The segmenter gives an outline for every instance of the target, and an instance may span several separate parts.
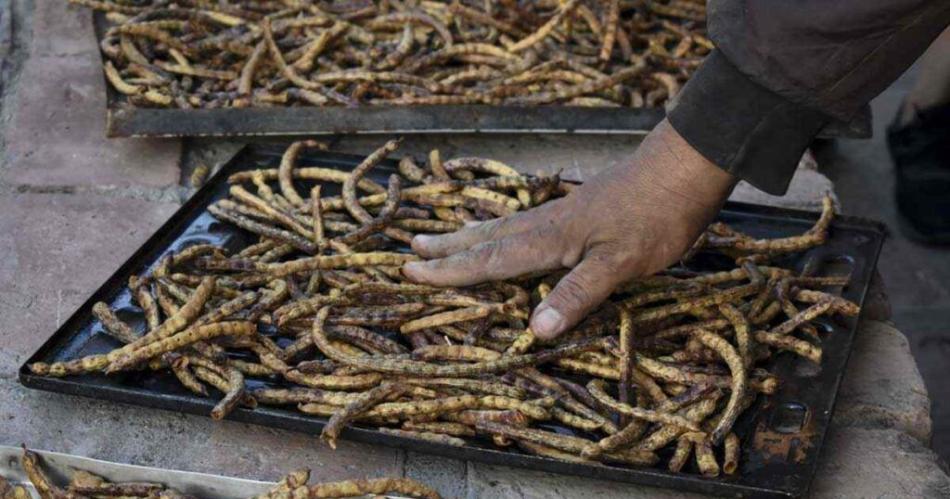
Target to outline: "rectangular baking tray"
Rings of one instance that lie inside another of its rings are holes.
[[[107,92],[106,134],[111,137],[267,136],[364,133],[542,133],[644,134],[655,127],[665,116],[665,110],[660,108],[600,108],[550,105],[536,107],[471,105],[324,107],[261,107],[214,109],[176,109],[142,108],[129,105],[126,98],[105,81]],[[851,123],[834,122],[822,132],[822,136],[859,138],[871,136],[869,108]],[[107,25],[104,14],[93,13],[97,40],[101,41]]]
[[[176,490],[188,496],[203,499],[245,499],[265,494],[278,484],[275,482],[261,481],[211,474],[118,463],[59,452],[29,449],[40,457],[43,470],[60,486],[64,486],[76,471],[81,470],[100,476],[113,483],[128,482],[146,482],[157,483]],[[10,446],[0,445],[0,477],[12,484],[25,486],[35,499],[40,499],[39,494],[28,478],[21,464],[22,448]],[[318,475],[319,469],[311,470],[311,484],[327,481]],[[405,499],[404,496],[393,496],[387,495],[382,497],[397,499]]]
[[[777,356],[771,369],[783,380],[782,389],[774,396],[764,397],[739,420],[736,430],[743,442],[739,474],[711,479],[654,468],[637,469],[614,466],[568,463],[490,447],[490,443],[477,441],[460,448],[388,435],[370,428],[350,427],[343,432],[343,438],[498,465],[515,466],[551,472],[738,497],[799,497],[805,495],[817,467],[821,446],[830,421],[838,389],[851,348],[857,319],[823,322],[830,331],[823,341],[824,356],[820,367],[786,353]],[[164,254],[186,245],[211,242],[238,249],[252,240],[249,234],[212,218],[205,210],[209,204],[228,195],[227,176],[240,170],[277,166],[284,146],[247,145],[169,219],[152,237],[101,286],[19,370],[19,379],[26,387],[179,412],[208,415],[216,401],[190,394],[169,373],[137,372],[108,376],[96,374],[63,378],[47,378],[33,375],[26,365],[35,362],[54,362],[107,351],[119,345],[103,334],[91,315],[91,306],[99,300],[110,304],[124,320],[142,328],[141,311],[132,304],[126,285],[129,275],[142,273],[155,265]],[[852,282],[841,295],[862,304],[885,235],[882,224],[844,216],[834,220],[827,244],[794,258],[789,264],[800,269],[809,266],[824,274],[851,271]],[[721,219],[759,238],[801,234],[814,223],[817,214],[730,202],[722,212]],[[285,409],[261,406],[253,410],[239,408],[229,416],[231,420],[318,435],[326,420]],[[317,165],[349,170],[364,157],[326,152],[316,152],[300,157],[300,166]],[[398,164],[388,159],[371,171],[371,177],[382,184]],[[327,195],[334,195],[333,184],[324,186]],[[569,429],[548,427],[562,432]]]

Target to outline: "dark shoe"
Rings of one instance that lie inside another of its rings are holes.
[[[917,112],[915,118],[908,124],[898,125],[897,120],[888,128],[887,135],[888,144],[896,169],[896,198],[903,231],[910,239],[929,244],[950,244],[950,104]]]

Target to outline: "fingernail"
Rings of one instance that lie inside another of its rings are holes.
[[[565,320],[562,314],[552,308],[545,308],[534,316],[531,322],[531,327],[535,334],[541,337],[550,338],[555,336],[560,333],[563,328]]]

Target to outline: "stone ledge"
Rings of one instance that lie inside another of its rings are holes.
[[[838,394],[838,401],[834,415],[834,423],[839,426],[852,426],[866,428],[891,428],[904,432],[928,446],[931,438],[930,401],[925,385],[912,356],[906,337],[890,323],[864,320],[859,324],[850,360]]]
[[[861,313],[862,320],[883,321],[891,321],[892,317],[892,309],[882,277],[877,269],[872,276]]]
[[[838,498],[842,497],[867,498],[950,498],[950,478],[940,466],[937,456],[918,440],[900,431],[891,430],[833,427],[826,439],[819,466],[819,471],[812,487],[812,496],[818,498]]]

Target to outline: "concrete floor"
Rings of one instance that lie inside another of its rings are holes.
[[[894,180],[893,166],[885,143],[885,132],[905,94],[912,86],[915,70],[911,69],[873,102],[874,136],[871,140],[841,140],[827,144],[817,149],[817,157],[822,171],[833,181],[844,212],[883,221],[891,229],[879,265],[892,307],[893,319],[899,329],[907,336],[932,400],[933,448],[946,461],[950,462],[950,380],[947,376],[950,363],[950,248],[931,247],[912,242],[901,233],[897,224],[897,212],[893,194]]]

